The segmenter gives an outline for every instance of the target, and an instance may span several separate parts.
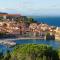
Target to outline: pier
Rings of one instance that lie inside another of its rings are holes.
[[[0,40],[0,44],[3,45],[9,46],[9,47],[17,45],[16,44],[16,43],[12,41],[8,40]]]

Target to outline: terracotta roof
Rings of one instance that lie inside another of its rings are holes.
[[[19,14],[0,14],[0,16],[22,16]]]

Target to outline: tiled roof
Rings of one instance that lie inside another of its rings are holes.
[[[0,14],[0,16],[22,16],[19,14]]]

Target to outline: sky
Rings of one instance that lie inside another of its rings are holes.
[[[13,14],[11,13],[17,14],[26,15],[30,16],[28,15],[33,16],[41,16],[39,15],[44,16],[60,16],[60,0],[0,0],[0,12],[5,12],[10,13]]]

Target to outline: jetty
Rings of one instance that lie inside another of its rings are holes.
[[[16,44],[16,43],[12,41],[8,40],[0,40],[0,44],[3,45],[9,46],[9,47],[17,45]]]

